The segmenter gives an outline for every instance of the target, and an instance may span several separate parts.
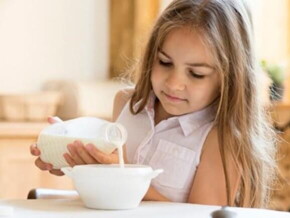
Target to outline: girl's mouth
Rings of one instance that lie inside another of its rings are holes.
[[[175,102],[180,102],[185,101],[187,100],[176,96],[167,94],[168,93],[163,92],[164,95],[168,101]]]

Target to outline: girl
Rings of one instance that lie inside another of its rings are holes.
[[[121,123],[127,128],[129,135],[127,143],[124,147],[126,155],[125,159],[127,163],[147,164],[155,168],[163,168],[165,172],[153,180],[144,200],[152,200],[249,207],[265,207],[268,201],[269,187],[273,179],[274,172],[275,138],[267,118],[258,90],[260,73],[256,68],[252,42],[252,20],[247,6],[243,0],[174,0],[161,15],[155,24],[140,64],[139,75],[134,89],[120,91],[115,98],[113,119]],[[64,154],[69,165],[100,163],[118,163],[117,154],[105,155],[89,144],[85,145],[78,141],[68,145],[69,154]],[[35,163],[41,170],[52,170],[52,165],[43,162],[38,158]],[[39,156],[39,150],[32,145],[31,153]],[[55,174],[60,174],[60,171],[50,171]]]

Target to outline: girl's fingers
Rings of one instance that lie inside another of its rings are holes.
[[[74,167],[76,164],[74,160],[72,158],[68,153],[65,153],[63,156],[68,164],[69,164],[70,167]]]
[[[48,123],[52,124],[55,123],[63,122],[59,117],[55,116],[54,117],[50,116],[47,118]]]
[[[81,165],[85,164],[85,163],[79,155],[76,147],[79,146],[74,142],[73,144],[69,144],[67,147],[70,154],[70,156],[73,160],[76,165]]]
[[[83,160],[85,164],[94,164],[98,163],[97,160],[96,160],[90,155],[81,142],[77,141],[75,142],[76,146],[76,150],[78,154],[79,157]]]
[[[118,163],[118,156],[115,154],[109,154],[109,155],[104,153],[99,150],[92,144],[87,144],[85,147],[89,154],[100,163],[105,164],[109,164]]]
[[[35,164],[39,169],[44,170],[52,170],[53,166],[51,164],[43,162],[39,157],[35,160]]]
[[[60,170],[54,169],[52,170],[49,171],[49,172],[54,175],[61,176],[65,174]]]
[[[36,142],[34,145],[33,143],[30,147],[30,153],[35,156],[39,156],[40,155],[40,151],[37,147]]]

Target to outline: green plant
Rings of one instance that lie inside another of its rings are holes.
[[[262,60],[261,62],[261,66],[264,71],[267,72],[267,73],[275,85],[280,86],[284,85],[283,84],[284,78],[285,80],[284,70],[282,66],[277,64],[269,64],[266,60]]]
[[[272,81],[272,83],[269,88],[270,90],[270,99],[274,101],[280,100],[283,98],[284,88],[283,82],[285,78],[284,72],[284,68],[280,65],[276,64],[270,64],[266,62],[268,61],[262,60],[260,64],[261,64],[262,69],[266,72]]]

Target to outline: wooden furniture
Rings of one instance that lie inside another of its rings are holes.
[[[58,107],[60,103],[61,97],[61,93],[58,91],[40,91],[42,92],[25,93],[25,94],[21,93],[13,94],[0,94],[1,115],[3,119],[11,122],[27,121],[41,122],[45,121],[48,116],[54,116]]]
[[[19,198],[26,199],[28,192],[32,189],[41,187],[45,188],[68,189],[72,189],[72,184],[69,178],[64,176],[58,177],[42,171],[37,168],[34,164],[36,158],[31,155],[29,148],[31,144],[36,142],[37,137],[41,129],[48,125],[47,123],[32,123],[10,122],[0,122],[0,198],[12,199],[13,198]]]
[[[279,180],[273,192],[271,204],[271,208],[278,210],[290,211],[290,103],[282,102],[278,102],[274,105],[274,109],[272,114],[276,128],[278,131],[279,142],[278,145],[278,153],[277,157],[278,165],[278,176]]]
[[[290,128],[290,101],[289,103],[285,102],[278,102],[274,104],[273,110],[272,114],[274,122],[277,128],[281,130],[282,131],[288,129],[286,128]]]
[[[52,218],[50,217],[59,218],[69,218],[73,217],[84,218],[93,218],[98,217],[107,218],[123,218],[128,217],[149,218],[158,218],[162,217],[171,218],[189,217],[204,218],[210,218],[212,212],[221,208],[220,206],[214,206],[180,203],[158,202],[142,202],[137,208],[129,210],[97,210],[85,208],[80,200],[75,200],[60,199],[56,200],[42,199],[40,200],[10,200],[0,201],[0,206],[10,207],[13,211],[11,215],[18,218]],[[238,218],[289,218],[290,214],[286,212],[281,212],[269,210],[231,207],[227,209],[237,213]]]
[[[128,66],[130,67],[141,54],[142,49],[149,33],[156,18],[159,12],[160,0],[121,0],[111,0],[110,3],[110,68],[110,78],[119,77],[120,75],[128,70]]]

